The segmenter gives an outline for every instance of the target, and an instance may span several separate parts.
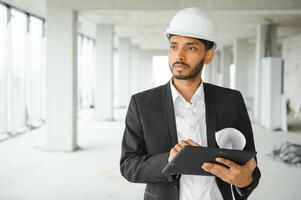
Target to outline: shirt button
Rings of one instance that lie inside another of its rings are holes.
[[[174,185],[174,189],[178,190],[179,189],[179,185]]]

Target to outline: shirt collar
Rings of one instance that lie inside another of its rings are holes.
[[[203,80],[200,85],[195,92],[191,100],[192,103],[198,99],[204,100],[204,93]],[[172,95],[173,103],[175,103],[177,98],[180,97],[184,100],[185,100],[184,98],[175,87],[173,84],[172,77],[170,80],[170,86]]]

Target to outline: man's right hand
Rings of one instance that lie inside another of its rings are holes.
[[[169,157],[168,158],[168,162],[170,162],[179,151],[185,146],[201,146],[192,140],[190,139],[187,140],[183,140],[181,141],[173,147],[170,151]]]

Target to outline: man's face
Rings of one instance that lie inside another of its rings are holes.
[[[175,35],[170,38],[170,46],[168,54],[169,58],[169,66],[174,78],[179,79],[185,80],[194,78],[199,75],[202,71],[204,65],[205,59],[206,50],[205,49],[205,45],[200,41],[194,38],[183,36],[179,36]]]

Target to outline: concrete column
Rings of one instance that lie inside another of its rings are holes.
[[[46,94],[47,103],[46,108],[46,123],[47,127],[46,144],[46,149],[52,151],[60,151],[69,152],[77,149],[77,12],[70,8],[58,7],[52,5],[51,1],[47,1],[47,49],[46,84],[47,93]]]
[[[206,74],[204,75],[206,76],[202,75],[202,78],[203,76],[205,82],[212,83],[212,84],[221,85],[221,76],[220,55],[220,51],[216,51],[213,59],[210,63],[204,66],[202,74]]]
[[[131,92],[130,93],[131,95],[137,93],[139,90],[139,70],[141,69],[140,62],[140,47],[136,45],[135,45],[131,47],[131,76],[130,74],[131,78],[130,87]]]
[[[203,79],[204,77],[204,81],[208,83],[212,83],[212,70],[213,72],[211,64],[207,64],[209,65],[205,65],[203,69],[202,76]]]
[[[220,64],[220,51],[216,51],[213,60],[209,64],[205,66],[205,81],[217,85],[221,85],[221,81]]]
[[[267,26],[265,25],[259,25],[257,28],[255,44],[255,78],[254,97],[254,116],[259,119],[260,119],[260,111],[261,107],[260,103],[261,95],[261,60],[264,56],[266,35]]]
[[[255,57],[255,77],[254,98],[254,116],[258,119],[260,120],[261,116],[260,117],[261,109],[261,86],[262,82],[261,79],[262,69],[261,65],[262,61],[262,58],[267,57],[275,57],[279,56],[279,53],[277,43],[277,34],[276,36],[277,27],[274,25],[259,25],[257,28],[255,46],[256,46]]]
[[[247,91],[247,81],[246,76],[248,76],[247,72],[247,68],[248,62],[247,64],[248,56],[248,40],[246,39],[238,39],[235,41],[234,48],[234,55],[235,75],[235,89],[239,90],[246,99]]]
[[[221,64],[220,60],[221,56],[221,52],[216,50],[215,55],[210,65],[211,69],[211,73],[212,83],[217,85],[221,85],[222,84],[221,81]]]
[[[95,101],[95,106],[96,110],[97,118],[103,120],[113,120],[113,25],[105,24],[99,24],[97,26],[96,49],[96,70]]]
[[[266,45],[265,52],[265,57],[280,57],[280,51],[278,47],[277,40],[277,25],[273,24],[268,24],[270,25],[267,25],[266,35],[266,39],[265,41]]]
[[[222,76],[221,78],[222,86],[227,87],[231,86],[230,85],[230,65],[231,65],[233,61],[232,56],[232,50],[230,46],[225,46],[227,47],[223,47],[221,51],[221,72]]]
[[[119,38],[119,88],[118,93],[119,99],[119,103],[121,107],[125,107],[128,106],[130,97],[130,81],[131,77],[130,76],[131,72],[130,74],[131,48],[130,39],[128,38]]]
[[[281,95],[282,63],[282,59],[278,57],[266,57],[262,59],[262,72],[261,103],[261,112],[260,117],[261,115],[260,121],[263,126],[271,130],[276,130],[282,128],[282,122],[281,124],[282,116],[282,108],[281,104],[282,102]],[[286,111],[284,114],[286,115]]]
[[[140,75],[139,81],[140,83],[140,88],[139,90],[141,91],[149,89],[153,87],[152,82],[152,60],[153,54],[151,51],[143,50],[142,50],[140,55],[141,61]]]

